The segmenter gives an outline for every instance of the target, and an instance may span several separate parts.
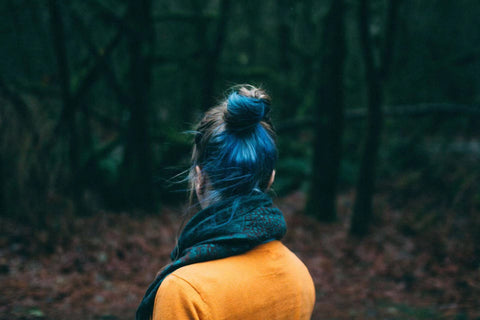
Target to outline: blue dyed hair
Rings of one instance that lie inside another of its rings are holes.
[[[249,85],[234,87],[226,100],[219,105],[206,112],[196,129],[190,174],[191,190],[195,190],[195,182],[198,178],[195,167],[200,167],[202,178],[208,182],[202,184],[204,188],[202,192],[207,202],[212,202],[242,195],[247,195],[257,191],[266,192],[277,158],[277,151],[275,143],[275,134],[270,119],[270,98],[263,90]]]

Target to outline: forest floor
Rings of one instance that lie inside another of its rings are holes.
[[[353,196],[350,192],[339,197],[339,222],[330,225],[322,224],[303,214],[304,194],[298,192],[275,201],[286,217],[289,230],[283,242],[306,263],[314,280],[316,288],[316,305],[312,319],[480,319],[480,272],[471,234],[458,232],[453,239],[442,227],[426,233],[416,232],[406,223],[403,211],[389,207],[389,200],[380,196],[374,201],[378,217],[370,235],[361,240],[348,237],[348,224]],[[66,217],[57,221],[59,233],[40,231],[3,219],[0,238],[0,319],[133,319],[136,308],[147,287],[159,269],[168,262],[182,218],[179,213],[182,209],[165,207],[159,215],[141,215],[100,212],[89,217],[76,218],[69,222]]]

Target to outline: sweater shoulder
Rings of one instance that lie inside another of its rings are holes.
[[[227,318],[232,319],[235,314],[244,319],[255,319],[259,312],[270,312],[261,316],[271,319],[283,319],[281,315],[301,314],[306,316],[292,317],[288,319],[308,319],[313,307],[315,293],[312,279],[305,265],[286,247],[278,240],[261,245],[243,254],[222,259],[188,265],[177,270],[165,278],[159,290],[163,292],[174,290],[185,290],[188,296],[195,295],[195,299],[199,299],[196,305],[209,309],[201,312],[212,314],[212,318],[219,319]],[[177,282],[172,290],[171,282]],[[275,315],[269,313],[275,311]]]

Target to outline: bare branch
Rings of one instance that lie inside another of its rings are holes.
[[[440,103],[420,103],[422,104],[408,105],[385,106],[384,116],[396,118],[401,117],[417,117],[439,115],[466,116],[480,117],[480,105],[469,105]],[[295,130],[312,127],[316,125],[316,121],[310,117],[308,118],[299,118],[282,122],[276,125],[276,130],[280,132]],[[354,109],[346,110],[345,117],[348,120],[358,120],[366,118],[368,114],[368,110],[365,107],[360,109]]]
[[[99,77],[101,73],[108,58],[113,51],[119,43],[123,36],[121,31],[117,32],[117,33],[106,47],[102,55],[97,56],[97,58],[93,65],[78,87],[73,95],[72,100],[73,104],[76,106],[81,98],[82,98]]]
[[[75,11],[71,10],[71,15],[79,31],[81,36],[89,51],[91,55],[95,57],[95,61],[100,61],[105,54],[104,49],[98,49],[95,45],[85,24],[82,18]],[[112,89],[115,93],[119,103],[122,104],[130,102],[130,97],[126,94],[126,90],[123,89],[117,79],[115,73],[110,66],[104,59],[104,63],[101,63],[100,66],[102,68],[107,80],[107,83]]]

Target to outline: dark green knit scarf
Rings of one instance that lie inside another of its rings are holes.
[[[149,286],[137,310],[136,315],[137,320],[150,320],[157,291],[165,277],[177,269],[187,265],[224,258],[244,253],[261,244],[274,240],[282,239],[286,231],[286,223],[280,210],[272,207],[272,199],[263,193],[252,196],[246,196],[238,197],[234,200],[229,200],[217,203],[198,212],[187,224],[181,234],[177,245],[171,255],[172,262],[163,269]]]

